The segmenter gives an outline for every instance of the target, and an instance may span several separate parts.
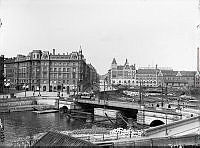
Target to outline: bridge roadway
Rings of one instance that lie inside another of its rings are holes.
[[[80,98],[76,100],[76,102],[81,103],[91,104],[105,106],[116,107],[120,108],[135,109],[139,111],[141,111],[154,112],[163,114],[174,115],[181,116],[181,114],[176,112],[173,110],[163,108],[159,108],[159,109],[147,107],[143,108],[137,103],[133,102],[129,102],[115,101],[99,100],[95,100],[97,99],[93,100],[81,99]]]

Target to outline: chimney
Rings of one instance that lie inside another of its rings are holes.
[[[55,55],[55,49],[53,49],[53,55]]]
[[[197,71],[199,71],[199,46],[197,49]]]
[[[157,63],[156,65],[156,69],[158,69]]]

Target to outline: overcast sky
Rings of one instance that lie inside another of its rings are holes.
[[[137,67],[143,66],[154,66],[157,64],[161,67],[171,67],[176,70],[196,70],[196,47],[200,41],[200,28],[198,31],[196,26],[200,23],[198,7],[198,0],[0,0],[0,16],[3,24],[0,31],[0,54],[4,54],[7,57],[12,57],[18,54],[23,54],[27,55],[33,49],[49,50],[50,52],[54,48],[60,53],[78,50],[81,44],[87,62],[93,64],[100,74],[105,74],[110,67],[113,58],[115,57],[118,64],[124,64],[126,57],[130,64],[136,64]]]

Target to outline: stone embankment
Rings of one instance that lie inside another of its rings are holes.
[[[28,111],[36,109],[37,110],[48,109],[53,107],[54,106],[44,105],[38,105],[35,97],[14,97],[12,98],[1,98],[0,101],[0,112],[6,112],[23,111]]]

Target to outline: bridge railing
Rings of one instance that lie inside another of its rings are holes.
[[[139,131],[127,130],[124,132],[125,131],[120,131],[115,133],[105,134],[99,134],[83,135],[79,135],[73,136],[77,138],[78,138],[92,142],[98,142],[102,141],[117,140],[122,139],[133,138],[137,138],[142,136],[143,132],[144,131],[137,130]]]

